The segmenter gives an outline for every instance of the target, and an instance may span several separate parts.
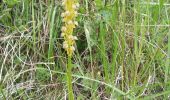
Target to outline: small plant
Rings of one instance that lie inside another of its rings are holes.
[[[62,3],[62,4],[64,8],[65,12],[60,15],[63,17],[63,21],[64,25],[61,29],[62,30],[61,37],[63,37],[64,38],[63,47],[66,51],[68,56],[67,74],[67,82],[68,88],[69,100],[74,100],[73,90],[72,88],[72,84],[71,80],[72,82],[71,65],[71,61],[72,55],[75,50],[74,46],[75,42],[76,39],[77,41],[77,37],[72,35],[74,30],[78,24],[78,23],[75,19],[77,15],[77,10],[79,6],[78,2],[75,0],[70,0],[72,1],[66,0],[64,0]]]
[[[49,71],[40,67],[38,67],[38,69],[36,71],[36,77],[37,81],[44,83],[47,83],[50,79],[50,75]]]

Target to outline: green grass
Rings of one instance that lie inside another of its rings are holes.
[[[61,4],[61,0],[5,0],[5,2],[0,1],[0,82],[0,99],[8,99],[12,100],[19,99],[49,99],[60,100],[74,97],[75,100],[79,100],[90,99],[88,100],[109,99],[113,100],[116,99],[121,100],[136,99],[147,100],[154,99],[156,100],[169,99],[170,90],[170,28],[170,0],[79,0],[80,8],[78,12],[79,14],[76,20],[79,22],[79,26],[75,29],[74,34],[78,37],[78,41],[76,41],[76,50],[72,58],[68,59],[67,55],[62,46],[63,39],[60,36],[61,32],[62,20],[60,16],[63,11]]]

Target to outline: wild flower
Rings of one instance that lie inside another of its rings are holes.
[[[66,51],[68,56],[72,56],[72,55],[75,50],[75,46],[74,48],[75,42],[76,39],[77,41],[77,37],[72,35],[74,30],[74,27],[75,29],[77,25],[78,27],[78,23],[79,22],[75,21],[77,14],[77,10],[79,7],[79,2],[78,4],[77,0],[63,0],[62,3],[63,7],[65,11],[65,12],[62,13],[61,16],[63,19],[62,18],[63,23],[63,27],[61,28],[62,34],[61,32],[61,37],[63,37],[64,38],[63,47]]]

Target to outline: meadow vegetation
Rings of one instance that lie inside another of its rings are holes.
[[[71,73],[72,90],[70,91],[67,81],[67,70],[68,58],[67,53],[63,48],[63,39],[61,36],[61,29],[63,25],[61,15],[64,11],[62,4],[62,0],[0,0],[0,100],[25,100],[29,99],[38,100],[66,100],[69,96],[69,92],[73,92],[75,100],[141,100],[164,100],[170,99],[170,0],[77,0],[80,6],[78,10],[78,14],[76,18],[78,25],[74,30],[73,35],[79,39],[76,42],[75,50],[69,63],[71,67]]]

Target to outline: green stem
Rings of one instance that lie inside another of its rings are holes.
[[[69,98],[67,99],[72,100],[74,100],[73,90],[72,85],[72,74],[71,67],[72,69],[71,62],[71,56],[68,56],[68,60],[67,71],[67,82],[68,92]]]

